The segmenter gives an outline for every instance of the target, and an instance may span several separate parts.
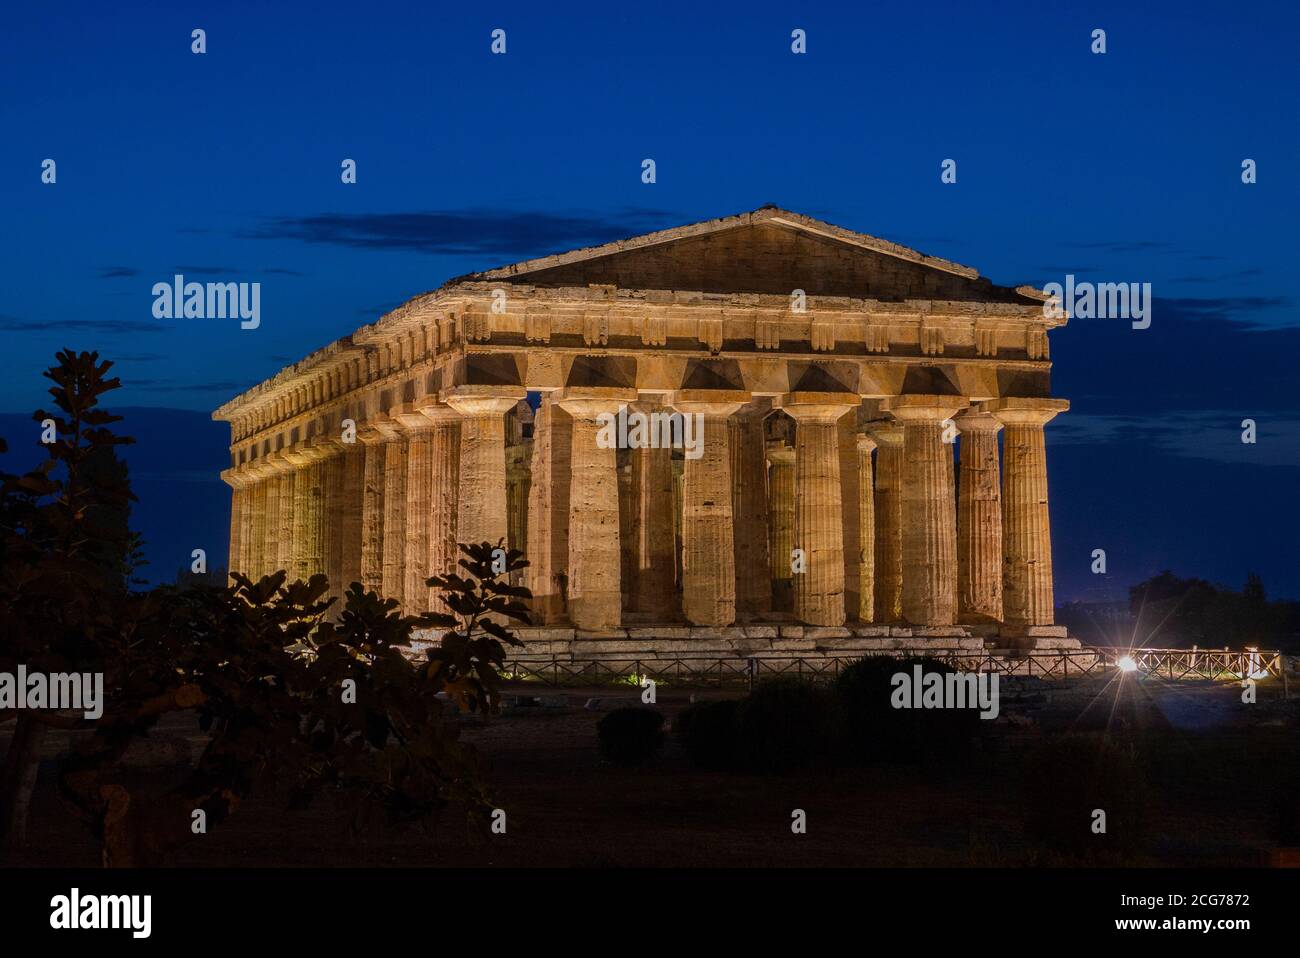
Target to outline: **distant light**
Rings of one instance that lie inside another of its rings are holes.
[[[1117,660],[1116,664],[1120,671],[1126,673],[1137,671],[1138,667],[1137,664],[1131,656],[1125,655]]]

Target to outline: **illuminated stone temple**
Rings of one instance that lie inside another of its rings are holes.
[[[1044,310],[1044,292],[996,286],[969,268],[781,209],[767,208],[468,275],[410,301],[230,400],[213,414],[232,427],[230,567],[254,577],[284,568],[294,577],[326,573],[334,595],[355,580],[417,612],[435,606],[426,578],[455,568],[458,541],[502,541],[527,555],[534,624],[519,634],[540,652],[921,646],[1047,648],[1075,645],[1053,621],[1053,585],[1044,426],[1069,404],[1050,395],[1049,330],[1066,321]],[[664,429],[619,430],[638,415]]]

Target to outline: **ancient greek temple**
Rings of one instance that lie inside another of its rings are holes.
[[[1050,396],[1049,330],[1064,323],[1037,289],[998,287],[972,269],[778,208],[767,208],[464,276],[416,298],[230,400],[213,414],[232,428],[230,568],[255,577],[285,568],[294,578],[326,573],[336,596],[353,580],[418,612],[436,606],[426,578],[455,569],[458,542],[503,542],[531,561],[520,580],[531,589],[534,624],[520,635],[534,644],[624,639],[682,647],[736,637],[796,637],[815,644],[886,637],[1024,649],[1073,643],[1053,622],[1053,584],[1044,427],[1068,402]],[[698,445],[601,441],[610,417],[637,413],[698,425]]]

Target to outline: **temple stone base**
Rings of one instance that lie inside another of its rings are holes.
[[[966,650],[977,654],[990,650],[1011,652],[1082,649],[1080,641],[1067,636],[1019,637],[985,637],[961,627],[905,628],[864,624],[842,628],[762,624],[709,629],[683,626],[639,627],[594,631],[561,626],[519,627],[512,630],[525,645],[507,650],[508,657],[545,658],[580,660],[610,657],[667,658],[678,657],[774,656],[892,652],[921,655],[936,651]],[[440,638],[438,632],[420,631],[413,634],[412,651],[420,651]]]

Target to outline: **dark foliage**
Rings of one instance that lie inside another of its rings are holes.
[[[743,700],[725,699],[694,703],[680,714],[672,724],[675,737],[686,753],[690,762],[698,767],[713,770],[728,770],[734,768],[738,762],[739,713]]]
[[[826,763],[832,759],[836,750],[837,732],[833,697],[828,690],[797,678],[767,680],[758,685],[740,705],[737,717],[739,765],[746,770],[762,774],[780,774]]]

